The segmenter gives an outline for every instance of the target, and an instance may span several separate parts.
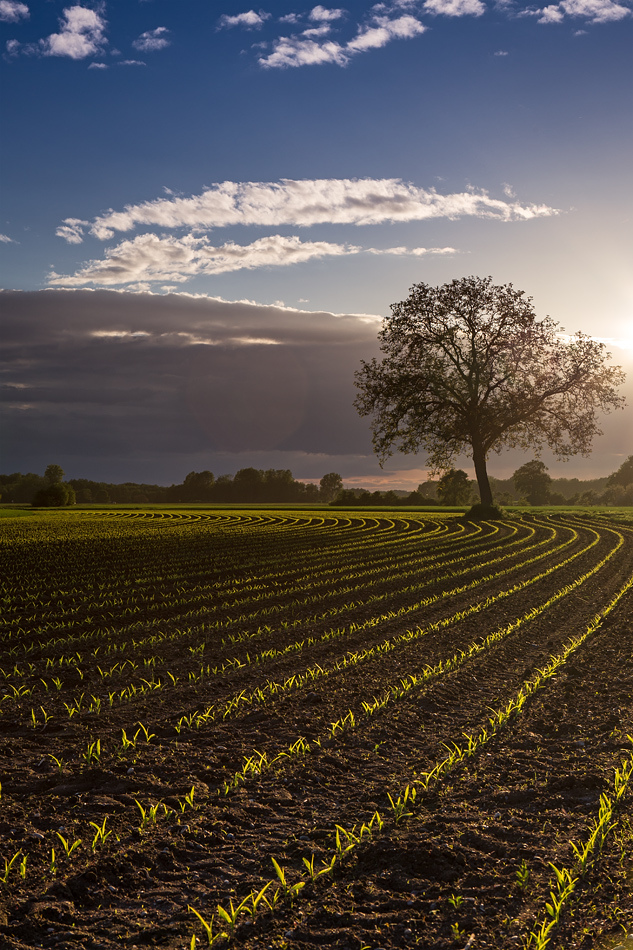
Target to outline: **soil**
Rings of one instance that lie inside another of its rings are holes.
[[[495,736],[424,790],[424,774],[480,729],[605,609],[633,574],[633,530],[595,519],[526,517],[481,525],[413,513],[216,514],[188,515],[78,514],[19,519],[3,525],[2,573],[5,623],[0,650],[0,873],[17,856],[0,887],[0,945],[4,948],[187,948],[209,942],[194,909],[220,933],[219,905],[227,911],[266,885],[272,907],[239,916],[232,942],[243,948],[518,948],[546,913],[556,866],[574,868],[573,843],[583,842],[620,765],[633,751],[633,587]],[[548,946],[582,950],[633,945],[633,916],[633,790],[630,786],[593,868],[579,881]],[[337,825],[343,847],[374,820],[371,828],[333,868],[312,883],[304,859],[322,870],[336,854]],[[534,617],[485,645],[484,639],[575,584]],[[408,787],[417,791],[399,822],[391,805]],[[418,682],[368,715],[366,707],[412,679]],[[272,859],[299,890],[286,899]],[[258,761],[281,756],[271,768],[243,773],[245,763]],[[471,643],[485,646],[468,658]]]

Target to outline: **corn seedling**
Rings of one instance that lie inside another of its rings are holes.
[[[516,878],[518,887],[522,890],[526,890],[528,882],[530,873],[525,858],[521,863],[520,867],[516,870]]]
[[[4,859],[4,871],[2,875],[0,875],[0,883],[7,883],[10,872],[13,866],[21,855],[23,853],[18,851],[14,855],[10,860]]]
[[[294,884],[290,884],[287,879],[285,869],[281,867],[273,856],[272,862],[281,885],[281,887],[285,899],[290,900],[291,905],[305,885],[305,881],[299,881]]]
[[[95,830],[95,835],[91,846],[93,854],[98,847],[102,847],[105,843],[108,837],[112,834],[112,830],[106,830],[107,815],[105,816],[101,826],[91,820],[89,823]]]
[[[415,786],[407,786],[403,794],[399,796],[395,802],[390,793],[387,793],[390,801],[395,821],[398,823],[404,818],[412,816],[412,812],[407,810],[407,802],[411,801],[411,805],[415,802],[416,794]]]
[[[74,851],[80,847],[82,839],[77,839],[71,843],[59,832],[55,832],[60,841],[64,850],[67,859],[70,859]]]

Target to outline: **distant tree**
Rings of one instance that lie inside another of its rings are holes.
[[[47,466],[44,477],[52,485],[61,483],[65,474],[63,470],[59,465],[52,464]]]
[[[492,278],[465,277],[437,287],[421,283],[413,286],[407,299],[394,305],[379,334],[384,360],[365,362],[356,374],[357,398],[354,405],[362,416],[372,415],[373,446],[382,463],[395,449],[409,454],[423,448],[434,471],[447,471],[460,453],[467,451],[473,459],[482,505],[492,506],[492,496],[487,473],[487,460],[491,451],[499,452],[503,447],[549,445],[559,457],[589,453],[592,438],[600,433],[596,413],[623,406],[625,400],[616,393],[625,376],[619,367],[607,367],[604,345],[581,333],[562,339],[556,323],[548,318],[538,322],[530,299],[509,285],[493,285]]]
[[[337,473],[332,472],[323,476],[320,481],[320,494],[323,500],[327,502],[332,502],[343,489],[343,482],[341,476]]]
[[[437,493],[442,504],[451,506],[464,505],[468,504],[472,499],[472,490],[467,474],[462,470],[451,469],[440,478],[438,484]]]
[[[104,487],[100,487],[95,494],[95,501],[98,503],[110,503],[111,498],[108,489]]]
[[[552,479],[547,472],[547,468],[541,460],[533,460],[526,463],[514,472],[512,478],[517,491],[524,496],[530,505],[544,505],[548,501]]]
[[[631,455],[622,464],[619,469],[608,477],[607,484],[608,487],[619,485],[625,487],[633,484],[633,455]]]
[[[76,491],[76,497],[78,502],[83,503],[88,503],[92,502],[92,493],[91,489],[87,488],[81,488]]]
[[[206,471],[199,472],[192,471],[186,476],[182,486],[182,500],[187,501],[206,501],[210,500],[214,481],[213,473]]]
[[[47,488],[41,489],[37,492],[32,501],[33,507],[60,507],[75,504],[75,493],[72,487],[62,482],[53,482]]]
[[[437,499],[437,481],[429,479],[427,481],[418,485],[417,492],[425,498],[435,500]]]

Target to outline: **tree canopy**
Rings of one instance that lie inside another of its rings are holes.
[[[624,406],[624,399],[616,393],[625,376],[620,367],[607,366],[609,356],[603,344],[581,333],[564,337],[550,317],[537,321],[531,298],[511,285],[494,285],[491,279],[470,276],[436,287],[422,283],[412,286],[408,299],[394,304],[379,334],[384,359],[365,362],[355,376],[359,392],[354,404],[361,415],[372,416],[373,444],[382,464],[396,450],[410,454],[425,449],[430,466],[437,472],[450,469],[455,458],[465,452],[473,458],[482,504],[493,505],[487,473],[487,460],[491,451],[500,452],[503,447],[538,448],[547,443],[560,459],[576,454],[589,455],[592,439],[599,434],[598,413]]]
[[[514,484],[519,493],[525,496],[530,505],[545,505],[549,498],[552,480],[548,473],[547,468],[541,460],[532,460],[519,467],[512,475]]]

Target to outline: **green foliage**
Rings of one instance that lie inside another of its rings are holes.
[[[456,470],[451,468],[439,479],[437,490],[438,496],[442,504],[452,506],[465,505],[471,500],[472,496],[471,486],[467,474],[462,470]]]
[[[548,503],[552,479],[547,472],[547,468],[541,460],[533,460],[526,463],[516,470],[512,476],[515,487],[519,493],[525,496],[530,505],[543,505]]]
[[[341,476],[337,473],[332,472],[323,476],[320,481],[320,495],[323,500],[327,502],[332,502],[343,489],[343,482]]]
[[[54,482],[49,485],[49,487],[39,490],[35,495],[32,501],[33,507],[63,507],[75,504],[76,500],[73,488],[68,484],[61,482]]]

